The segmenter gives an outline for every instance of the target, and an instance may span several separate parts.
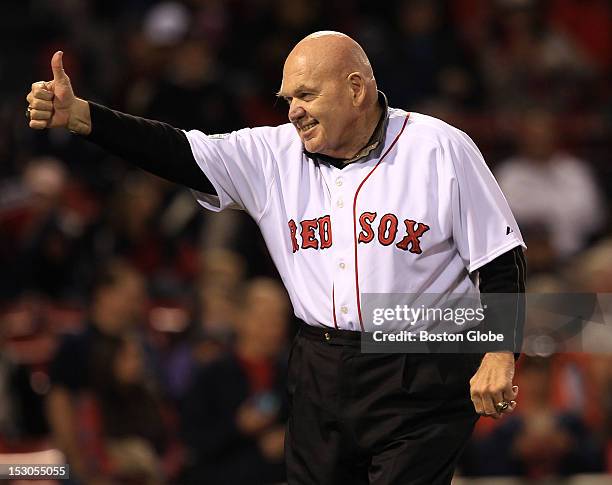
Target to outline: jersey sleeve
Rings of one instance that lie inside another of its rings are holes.
[[[457,130],[442,146],[443,156],[450,159],[454,169],[455,176],[451,184],[452,224],[453,237],[460,255],[468,271],[472,272],[513,248],[519,246],[526,248],[516,221],[502,192],[479,150],[471,139],[463,132]]]
[[[265,210],[269,192],[274,181],[273,156],[265,135],[266,128],[247,129],[249,128],[222,135],[207,135],[195,129],[186,133],[193,155],[199,167],[214,187],[215,194],[193,191],[198,202],[207,209],[217,212],[227,208],[241,209],[246,211],[258,221]]]

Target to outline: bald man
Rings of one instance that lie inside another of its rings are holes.
[[[261,127],[208,136],[198,130],[182,131],[166,124],[127,115],[75,97],[59,51],[52,58],[53,81],[35,83],[27,97],[30,128],[64,127],[158,175],[191,188],[200,205],[212,211],[233,207],[247,211],[259,226],[290,297],[295,314],[303,322],[292,347],[289,369],[289,391],[292,407],[285,443],[289,484],[447,484],[479,414],[499,418],[515,409],[517,390],[513,385],[515,344],[520,335],[521,306],[517,300],[504,314],[510,315],[509,340],[497,350],[471,354],[363,353],[359,341],[374,332],[364,304],[367,294],[458,295],[478,298],[487,292],[523,293],[525,268],[520,231],[478,149],[466,134],[434,118],[389,107],[377,84],[365,52],[354,40],[338,32],[317,32],[299,42],[286,59],[279,96],[288,103],[290,123],[276,127]],[[412,328],[427,331],[427,321],[411,322]]]

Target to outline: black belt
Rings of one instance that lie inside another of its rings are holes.
[[[362,332],[358,331],[345,330],[328,327],[318,327],[312,326],[300,321],[299,326],[298,335],[312,340],[326,342],[331,344],[357,346],[361,346],[361,340]]]

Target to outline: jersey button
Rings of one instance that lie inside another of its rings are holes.
[[[347,306],[342,306],[341,308],[341,312],[344,314],[347,314],[348,313],[348,309]]]
[[[339,199],[337,202],[337,207],[342,208],[344,207],[344,204],[342,199]]]
[[[338,187],[342,186],[343,182],[341,177],[338,177],[335,182],[336,186],[338,186]]]
[[[346,264],[343,262],[339,263],[339,265],[340,269],[344,269],[346,268]]]

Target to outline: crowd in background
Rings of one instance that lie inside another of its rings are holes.
[[[283,424],[287,411],[283,382],[290,337],[294,329],[288,301],[254,222],[241,212],[204,213],[188,191],[141,172],[67,131],[36,132],[27,128],[24,99],[31,82],[51,79],[50,57],[59,48],[77,95],[123,111],[211,134],[257,125],[286,123],[287,106],[276,100],[284,59],[297,40],[316,30],[340,30],[356,38],[368,53],[380,88],[393,106],[437,116],[467,132],[477,143],[498,180],[516,216],[528,247],[528,292],[612,292],[612,165],[612,6],[608,0],[396,0],[381,2],[341,0],[195,0],[154,2],[149,0],[23,0],[3,9],[0,18],[0,296],[0,454],[60,446],[82,483],[112,483],[111,479],[133,480],[137,483],[202,483],[272,483],[282,481]],[[460,466],[468,476],[505,475],[537,478],[612,470],[612,357],[605,352],[524,356],[519,363],[520,406],[514,416],[498,422],[481,419]]]

